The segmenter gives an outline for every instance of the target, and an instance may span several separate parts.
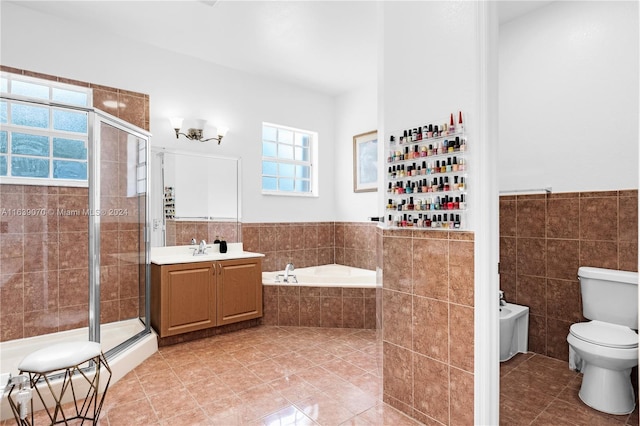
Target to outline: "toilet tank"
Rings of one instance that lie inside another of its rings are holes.
[[[580,267],[578,271],[578,277],[580,281],[583,309],[583,314],[586,318],[629,327],[633,329],[638,329],[638,272],[632,272],[590,267]]]

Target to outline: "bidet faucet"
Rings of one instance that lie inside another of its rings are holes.
[[[287,263],[286,268],[285,266],[283,281],[285,282],[289,282],[289,274],[294,270],[294,266],[293,263]]]
[[[504,291],[500,290],[499,291],[499,305],[501,306],[505,306],[506,304],[506,300],[504,298]]]

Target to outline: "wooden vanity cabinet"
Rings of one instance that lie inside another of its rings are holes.
[[[263,312],[261,258],[257,257],[232,260],[160,265],[151,264],[151,324],[161,337],[165,337],[233,323],[261,317]]]
[[[214,262],[197,262],[193,263],[162,265],[152,264],[151,313],[151,323],[155,330],[163,337],[199,330],[215,326],[216,322],[215,303],[216,294],[215,287],[216,270]]]
[[[218,262],[217,301],[217,325],[223,325],[261,317],[263,313],[261,257]]]

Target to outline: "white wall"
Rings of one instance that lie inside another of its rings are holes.
[[[377,92],[375,86],[366,86],[346,93],[336,98],[335,119],[336,138],[335,159],[332,167],[335,174],[335,182],[336,208],[335,217],[337,221],[362,222],[373,216],[378,216],[378,200],[376,192],[353,193],[353,136],[377,129]],[[384,164],[380,163],[380,172],[384,169]],[[379,144],[383,142],[379,139]]]
[[[637,2],[568,2],[560,1],[500,26],[500,54],[499,107],[500,121],[498,174],[500,190],[521,190],[551,186],[555,192],[631,189],[638,187],[638,169],[639,19]]]
[[[96,33],[93,29],[31,11],[17,4],[2,2],[0,64],[150,94],[150,129],[153,134],[152,145],[217,155],[242,158],[242,222],[332,221],[336,219],[336,200],[342,191],[352,193],[351,185],[336,185],[334,176],[336,103],[332,97],[290,85],[222,67],[106,34]],[[319,197],[311,198],[263,196],[260,191],[261,121],[266,121],[319,132]],[[172,115],[221,121],[231,129],[220,146],[215,143],[202,144],[176,140],[168,119]],[[376,127],[368,119],[363,128]],[[349,106],[344,106],[344,114],[350,116]],[[373,214],[367,210],[361,216]],[[362,120],[363,115],[353,119]]]

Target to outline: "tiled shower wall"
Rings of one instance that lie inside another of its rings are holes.
[[[500,284],[507,300],[530,308],[529,338],[529,350],[537,353],[564,360],[568,360],[568,346],[566,339],[570,325],[576,322],[583,321],[579,282],[576,277],[579,266],[587,266],[634,271],[638,271],[638,190],[617,191],[558,193],[535,195],[500,196]]]
[[[389,230],[383,232],[380,264],[383,269],[382,308],[383,336],[383,400],[425,424],[473,425],[474,416],[474,234],[467,232]]]
[[[30,217],[13,215],[0,215],[0,342],[86,326],[88,321],[88,217],[61,213],[80,211],[88,208],[88,192],[86,188],[1,184],[0,189],[0,206],[7,211],[14,209],[42,209],[56,213]],[[119,253],[136,251],[139,236],[134,223],[137,219],[137,205],[128,204],[128,200],[123,200],[114,192],[119,186],[104,180],[102,206],[129,208],[130,217],[105,218],[101,238],[101,323],[139,317],[139,296],[138,267],[120,258]],[[149,100],[147,95],[0,66],[5,71],[93,88],[93,106],[148,130],[149,116]],[[111,147],[120,146],[103,133],[103,167],[127,167],[126,159]]]

